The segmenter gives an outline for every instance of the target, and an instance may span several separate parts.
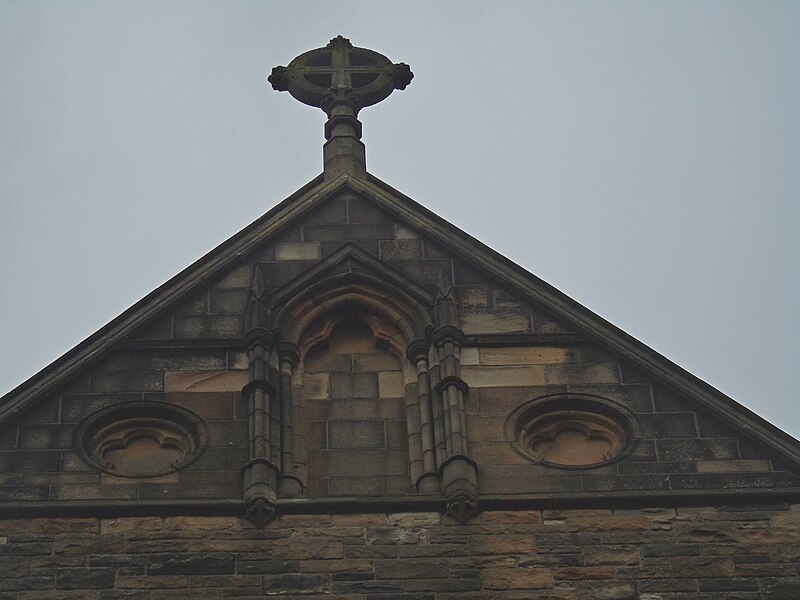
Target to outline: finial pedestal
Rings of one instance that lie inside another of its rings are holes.
[[[365,147],[361,139],[362,126],[351,107],[341,104],[334,107],[331,115],[325,126],[325,134],[326,142],[323,147],[324,179],[329,180],[344,174],[360,178],[366,178],[366,166]]]

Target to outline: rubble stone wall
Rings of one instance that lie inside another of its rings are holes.
[[[751,600],[796,600],[800,595],[800,505],[753,505],[733,507],[656,508],[640,510],[547,510],[484,512],[464,526],[436,513],[285,515],[261,530],[236,517],[147,517],[104,519],[26,519],[0,521],[0,599],[40,600],[44,599],[145,600],[200,598],[322,597],[340,600],[540,599],[559,600],[629,599],[657,600],[720,599]]]

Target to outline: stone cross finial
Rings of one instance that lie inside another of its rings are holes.
[[[403,63],[393,64],[387,57],[368,49],[354,47],[348,39],[338,35],[325,47],[306,52],[293,59],[287,67],[279,66],[274,68],[268,80],[276,91],[287,91],[300,102],[323,109],[329,117],[325,126],[324,173],[326,179],[331,179],[343,173],[358,177],[366,177],[365,154],[364,147],[360,140],[362,132],[357,116],[362,108],[373,105],[385,99],[396,89],[404,90],[414,77],[408,65]]]

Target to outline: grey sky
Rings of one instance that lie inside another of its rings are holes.
[[[16,1],[0,0],[0,277],[0,394],[13,388],[190,263],[259,216],[321,171],[323,113],[272,91],[264,79],[271,69],[339,34],[411,66],[416,76],[410,88],[361,113],[370,171],[790,433],[800,435],[798,352],[800,333],[800,236],[800,2],[306,2]]]

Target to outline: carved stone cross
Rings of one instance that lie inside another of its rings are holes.
[[[403,63],[393,64],[387,57],[368,49],[354,47],[348,39],[338,35],[327,46],[303,53],[291,61],[287,67],[279,66],[274,68],[268,80],[276,91],[287,91],[296,99],[308,105],[322,108],[329,117],[325,125],[325,137],[327,141],[323,148],[324,179],[333,179],[344,174],[362,178],[366,177],[366,162],[364,145],[360,140],[362,135],[361,124],[357,117],[359,111],[364,107],[373,105],[385,99],[396,89],[404,90],[414,77],[408,65]]]
[[[378,103],[390,95],[394,89],[404,90],[414,76],[408,65],[402,63],[392,64],[388,58],[374,51],[362,48],[355,48],[345,37],[337,36],[327,46],[304,53],[292,60],[288,67],[276,66],[268,79],[276,91],[288,91],[296,99],[306,104],[322,108],[330,117],[336,104],[345,103],[351,106],[355,117],[361,108]]]

